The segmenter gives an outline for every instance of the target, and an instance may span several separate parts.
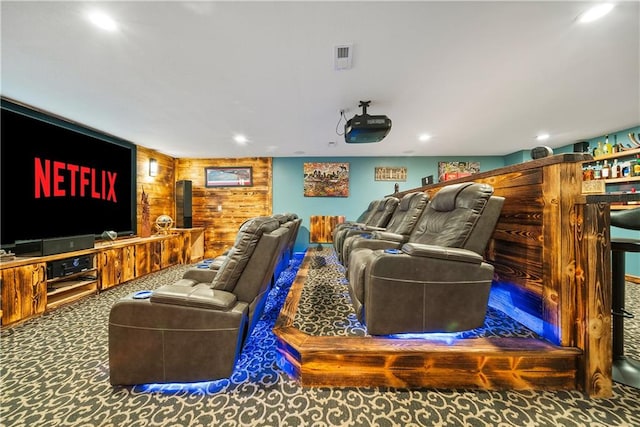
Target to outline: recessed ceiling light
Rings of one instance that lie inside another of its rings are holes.
[[[535,138],[539,141],[543,141],[549,139],[550,135],[546,133],[542,133],[544,134],[540,134]]]
[[[118,27],[115,21],[111,17],[104,13],[98,11],[94,11],[89,14],[89,19],[93,24],[102,29],[109,31],[116,31]]]
[[[246,144],[248,141],[247,137],[244,135],[240,134],[233,136],[234,141],[239,144]]]
[[[613,9],[614,5],[610,3],[603,3],[595,6],[591,8],[582,14],[579,18],[579,22],[583,23],[587,23],[592,22],[602,17],[608,13]]]
[[[420,134],[418,138],[420,140],[418,141],[424,142],[429,141],[431,139],[431,135],[424,133],[426,134]]]

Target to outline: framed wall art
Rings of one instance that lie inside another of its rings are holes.
[[[253,185],[252,176],[252,167],[205,167],[205,187],[247,187]]]
[[[377,181],[406,181],[407,177],[407,167],[374,167],[374,179]]]
[[[479,162],[438,162],[438,172],[439,182],[455,179],[472,175],[480,171],[480,166]]]
[[[304,197],[348,197],[349,193],[349,163],[335,163],[314,162],[310,163],[304,163],[303,167],[304,185]]]

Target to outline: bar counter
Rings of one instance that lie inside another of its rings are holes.
[[[476,174],[471,176],[421,187],[394,194],[397,198],[413,191],[422,191],[432,195],[445,185],[469,181],[484,182],[493,186],[496,195],[506,197],[503,210],[485,255],[486,259],[495,266],[494,286],[501,296],[490,303],[541,335],[547,341],[555,345],[580,349],[582,353],[578,368],[578,388],[595,397],[606,397],[612,394],[611,280],[610,203],[640,200],[639,194],[582,195],[582,163],[594,160],[590,154],[572,153],[552,156]]]

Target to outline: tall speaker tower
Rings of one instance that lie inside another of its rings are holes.
[[[176,208],[176,228],[192,228],[193,225],[192,220],[192,181],[188,180],[181,180],[176,182],[176,190],[175,194]]]

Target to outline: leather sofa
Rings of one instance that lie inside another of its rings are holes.
[[[483,260],[483,255],[501,212],[504,198],[493,196],[493,189],[489,184],[463,183],[446,186],[433,196],[407,241],[362,239],[363,246],[352,249],[348,270],[349,292],[356,315],[372,336],[404,333],[451,332],[472,329],[483,325],[494,271],[493,266]]]
[[[232,373],[244,343],[262,313],[283,239],[287,237],[289,230],[281,226],[277,219],[265,216],[253,218],[244,223],[237,234],[236,241],[218,270],[193,268],[187,271],[179,281],[162,286],[151,292],[149,298],[139,299],[140,294],[135,293],[121,299],[112,306],[109,318],[109,358],[110,380],[113,385],[126,385],[148,383],[189,382],[206,381],[229,377]]]
[[[407,238],[410,234],[427,204],[429,198],[428,194],[421,192],[413,192],[407,194],[402,197],[386,227],[375,227],[365,225],[359,228],[350,230],[346,233],[339,258],[345,268],[347,268],[350,254],[352,247],[358,247],[357,242],[362,239],[379,238],[385,233],[386,236],[396,235],[398,239]]]

